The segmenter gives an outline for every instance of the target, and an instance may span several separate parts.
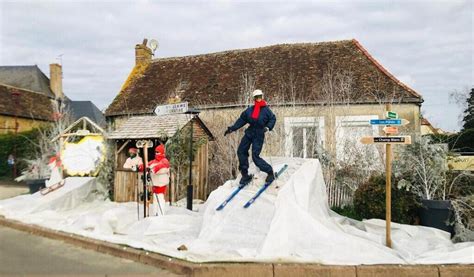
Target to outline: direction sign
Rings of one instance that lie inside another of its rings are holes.
[[[398,114],[396,112],[388,111],[386,113],[386,118],[389,119],[398,119]]]
[[[383,129],[383,131],[387,134],[398,134],[399,130],[398,131],[398,127],[390,126],[385,126]]]
[[[399,126],[406,125],[410,122],[409,121],[405,119],[374,119],[370,120],[370,122],[371,125],[395,125]]]
[[[368,137],[362,137],[360,141],[363,144],[378,144],[376,143],[385,144],[411,144],[411,136],[392,136],[374,137],[370,136]]]
[[[184,113],[188,111],[188,102],[183,102],[181,103],[173,104],[157,106],[155,109],[155,114],[158,115],[176,114],[180,113]]]

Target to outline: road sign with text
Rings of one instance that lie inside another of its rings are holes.
[[[385,126],[383,129],[383,131],[387,134],[391,134],[393,135],[398,134],[399,130],[398,131],[398,127],[390,126]]]
[[[396,112],[388,111],[386,113],[386,118],[389,119],[398,119],[398,114]]]
[[[383,136],[377,137],[370,136],[366,137],[362,137],[359,141],[363,144],[411,144],[411,136]]]
[[[162,115],[175,114],[184,113],[188,111],[188,102],[183,102],[181,103],[173,104],[157,106],[155,109],[155,114],[159,116]]]
[[[394,125],[399,126],[406,125],[410,122],[408,120],[404,119],[374,119],[370,120],[370,122],[371,125]]]

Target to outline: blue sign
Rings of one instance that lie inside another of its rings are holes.
[[[400,119],[372,119],[371,121],[370,119],[370,124],[373,125],[400,125],[402,124],[402,120]]]

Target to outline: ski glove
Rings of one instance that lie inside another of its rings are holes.
[[[230,127],[228,127],[224,134],[225,137],[227,135],[233,132],[232,131],[230,128]]]
[[[267,132],[271,130],[267,127],[264,127],[264,132]]]

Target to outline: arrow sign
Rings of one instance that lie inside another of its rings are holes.
[[[375,137],[369,136],[371,137],[362,137],[360,141],[363,144],[378,144],[376,143],[385,144],[411,144],[411,136],[399,136]]]
[[[396,112],[388,111],[386,113],[386,118],[389,119],[398,119],[398,114]]]
[[[155,114],[159,116],[162,115],[175,114],[182,113],[186,113],[184,112],[188,111],[188,102],[183,102],[181,103],[173,104],[157,106],[155,109]]]
[[[383,131],[387,134],[398,134],[398,127],[386,126],[383,129]]]
[[[394,125],[401,126],[406,125],[410,122],[408,120],[404,119],[374,119],[370,120],[370,122],[371,125]]]

